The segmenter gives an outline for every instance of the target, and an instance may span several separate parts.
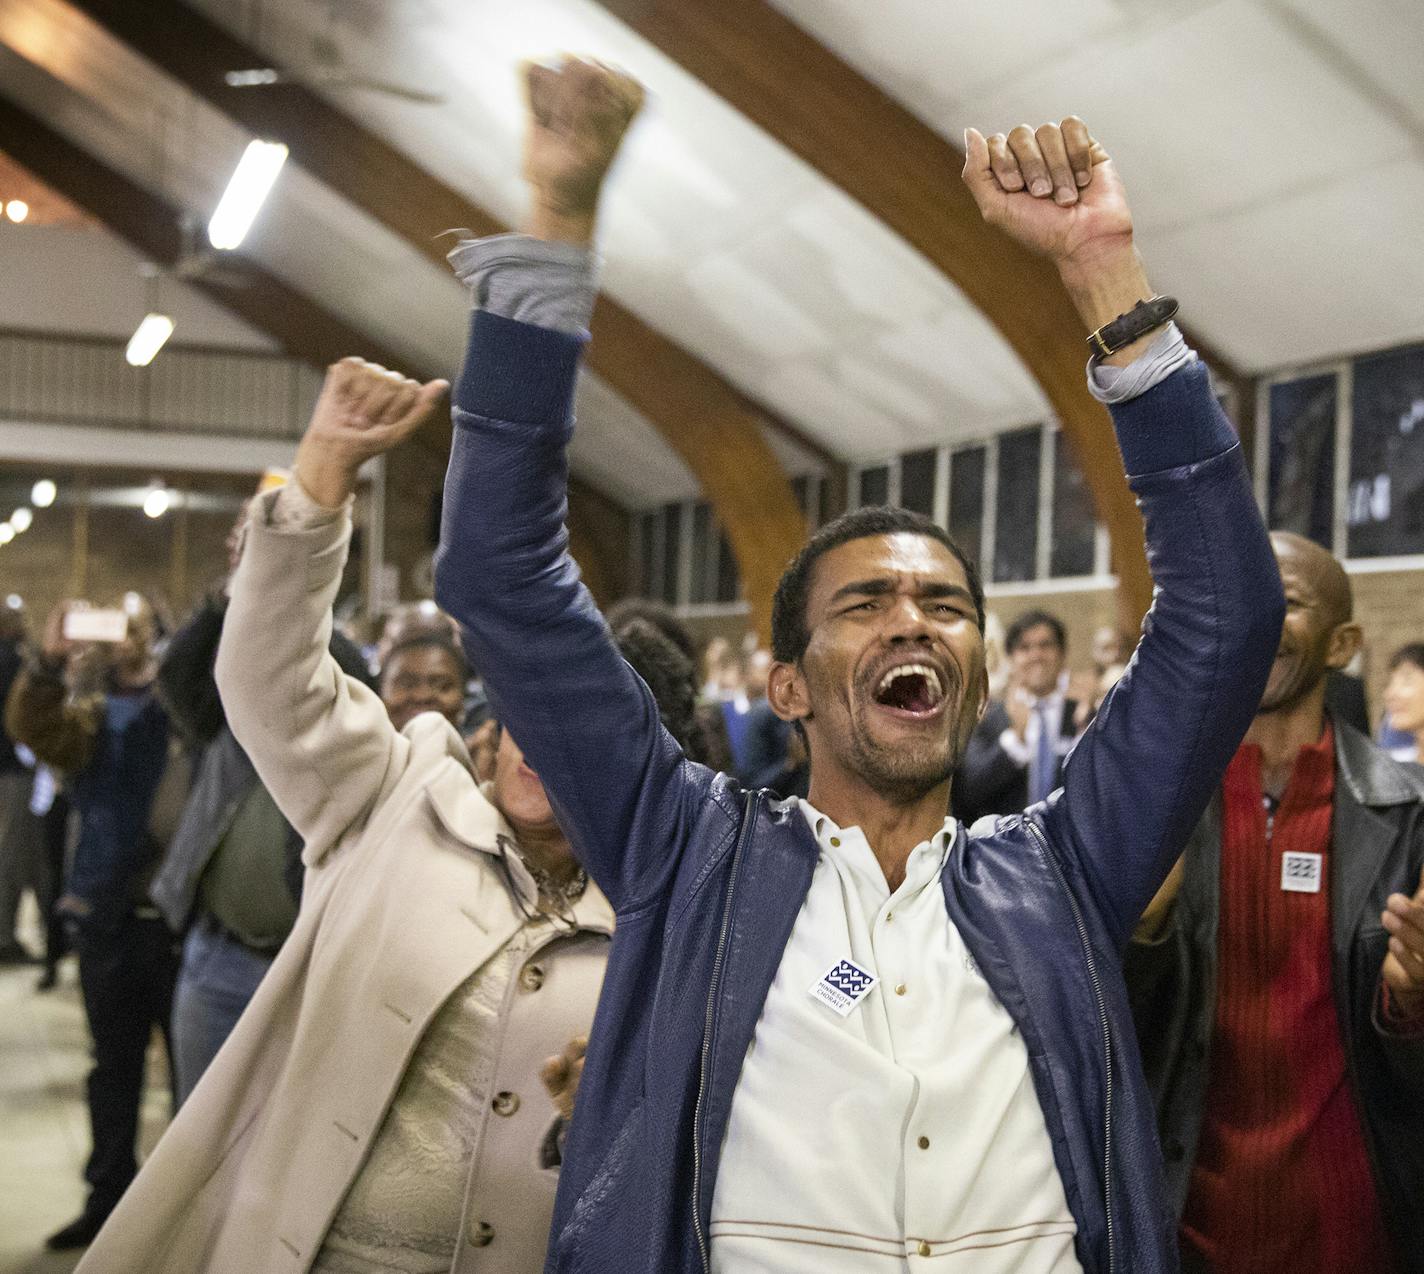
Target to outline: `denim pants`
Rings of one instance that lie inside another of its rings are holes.
[[[207,912],[201,910],[185,941],[175,997],[172,1023],[178,1104],[184,1102],[226,1040],[272,962],[275,952],[264,953],[251,949],[221,927]]]

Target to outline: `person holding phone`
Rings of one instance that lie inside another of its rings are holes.
[[[91,1241],[137,1171],[135,1148],[148,1045],[155,1026],[167,1037],[177,963],[175,939],[148,898],[148,883],[164,848],[150,832],[150,817],[168,759],[169,720],[155,693],[155,615],[143,599],[132,593],[128,605],[115,612],[96,612],[65,602],[50,615],[41,648],[17,677],[6,706],[6,731],[44,762],[67,776],[71,799],[80,816],[80,834],[64,892],[57,905],[75,936],[86,1019],[93,1040],[94,1064],[86,1083],[93,1145],[84,1173],[91,1192],[80,1216],[47,1239],[50,1249],[74,1249]],[[92,644],[82,645],[74,634],[86,635]]]

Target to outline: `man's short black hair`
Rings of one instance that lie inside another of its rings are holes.
[[[462,685],[469,679],[469,664],[461,647],[443,631],[424,629],[415,631],[395,642],[387,651],[381,669],[381,682],[400,654],[416,649],[436,649],[448,655],[455,665]]]
[[[1413,642],[1404,645],[1394,652],[1389,661],[1388,671],[1392,672],[1403,664],[1410,664],[1424,671],[1424,642]]]
[[[1004,646],[1006,653],[1012,653],[1031,629],[1041,626],[1047,626],[1052,632],[1060,653],[1067,653],[1067,637],[1064,623],[1055,615],[1042,609],[1034,609],[1026,612],[1016,618],[1006,629]]]
[[[946,546],[963,567],[975,609],[978,628],[983,633],[985,620],[983,585],[976,567],[946,530],[922,514],[887,506],[870,506],[842,514],[817,531],[791,561],[779,581],[773,601],[772,628],[772,653],[777,662],[797,664],[811,639],[805,612],[815,565],[822,555],[848,542],[864,538],[901,533],[918,534],[935,540]]]

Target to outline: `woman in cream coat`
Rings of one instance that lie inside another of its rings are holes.
[[[536,779],[507,735],[500,743],[493,785],[478,785],[465,745],[447,717],[425,710],[398,731],[380,697],[342,674],[327,652],[331,613],[350,539],[350,499],[360,463],[402,441],[428,416],[445,385],[417,385],[354,359],[333,366],[298,454],[295,482],[254,499],[218,657],[217,677],[232,728],[283,812],[305,839],[306,884],[298,922],[233,1033],[81,1263],[82,1274],[364,1274],[368,1271],[536,1271],[542,1268],[556,1177],[555,1109],[540,1085],[540,1065],[590,1028],[614,917],[605,899],[576,867]],[[382,692],[402,709],[438,703],[439,661],[426,659]]]

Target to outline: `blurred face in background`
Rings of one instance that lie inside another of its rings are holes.
[[[1065,663],[1065,651],[1059,643],[1054,629],[1049,624],[1037,624],[1022,632],[1012,650],[1008,652],[1013,683],[1039,699],[1052,693],[1057,687]]]
[[[380,687],[381,698],[396,729],[401,730],[421,712],[437,712],[458,728],[462,717],[464,698],[463,668],[449,650],[433,644],[408,646],[395,652],[383,666]]]
[[[1384,705],[1394,728],[1417,736],[1424,735],[1424,667],[1409,660],[1403,660],[1391,671],[1384,693]]]

